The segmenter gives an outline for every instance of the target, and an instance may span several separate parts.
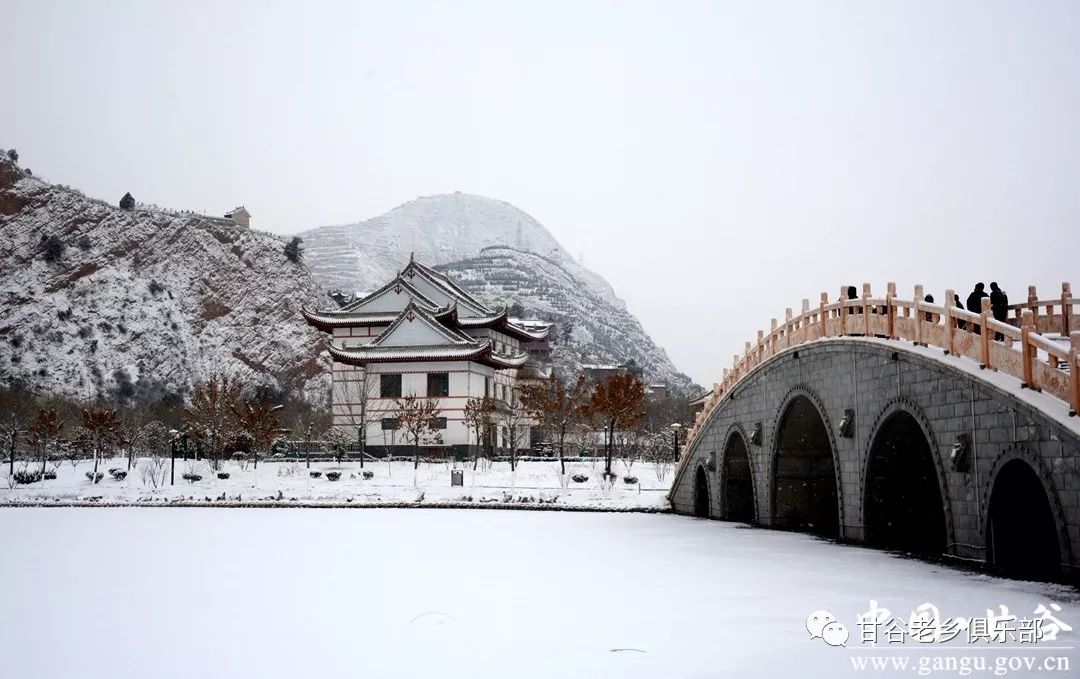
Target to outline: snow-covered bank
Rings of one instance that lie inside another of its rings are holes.
[[[157,468],[156,484],[146,476],[153,471],[150,460],[142,459],[122,480],[111,477],[109,469],[127,470],[126,459],[112,459],[98,465],[105,478],[93,485],[86,476],[93,464],[84,460],[74,467],[66,462],[56,469],[57,478],[26,485],[0,485],[0,505],[91,506],[263,506],[376,507],[380,506],[485,507],[509,507],[529,509],[573,509],[659,511],[669,508],[666,494],[670,487],[671,465],[634,464],[628,473],[621,461],[615,464],[620,476],[611,487],[602,483],[603,463],[597,460],[568,462],[567,475],[587,479],[578,483],[569,478],[563,488],[557,461],[519,462],[516,473],[510,472],[509,463],[500,462],[473,470],[471,463],[423,463],[415,471],[411,462],[367,462],[362,469],[358,462],[312,462],[261,462],[258,468],[229,461],[221,469],[229,478],[220,480],[205,462],[176,461],[175,484],[170,486],[169,460]],[[451,472],[461,471],[463,486],[451,486]],[[194,481],[183,479],[184,474],[202,477]],[[339,473],[338,481],[328,480],[328,474]],[[626,483],[627,476],[637,479],[636,483]]]
[[[865,655],[854,620],[873,600],[904,619],[921,604],[932,601],[944,616],[980,616],[1003,605],[1019,617],[1029,617],[1039,604],[1060,603],[1059,618],[1077,627],[1080,607],[1071,589],[960,572],[867,549],[837,545],[796,534],[747,529],[731,524],[670,515],[453,511],[309,511],[242,512],[210,509],[153,512],[130,509],[10,509],[0,513],[0,581],[6,584],[0,617],[0,676],[41,678],[362,677],[855,677],[850,658]],[[853,631],[846,647],[831,647],[806,633],[807,615],[824,608]],[[1078,662],[1074,632],[1059,634],[1052,653]],[[993,654],[1048,655],[1036,645],[1017,652],[993,649]]]

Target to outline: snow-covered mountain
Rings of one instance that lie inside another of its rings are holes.
[[[226,372],[285,391],[303,393],[314,401],[326,401],[329,368],[319,356],[325,340],[302,321],[300,305],[316,305],[317,289],[307,268],[286,259],[282,240],[218,220],[139,207],[125,211],[71,189],[30,177],[5,157],[0,162],[0,381],[23,380],[38,388],[75,397],[111,396],[150,403],[187,394],[192,384],[212,372]]]
[[[528,313],[559,322],[561,345],[555,356],[563,369],[574,370],[583,363],[635,361],[644,368],[647,379],[686,387],[691,381],[677,370],[661,347],[656,346],[605,279],[578,263],[536,219],[506,202],[468,194],[456,193],[418,198],[370,220],[353,224],[320,227],[301,234],[315,279],[326,292],[338,289],[348,293],[369,291],[390,280],[407,261],[410,253],[428,265],[439,265],[472,289],[501,302],[517,302]]]
[[[583,363],[611,364],[632,361],[639,366],[650,381],[666,383],[681,388],[691,386],[690,379],[676,370],[664,350],[655,344],[645,332],[640,323],[621,303],[615,303],[597,294],[559,260],[504,246],[489,246],[473,257],[437,267],[467,290],[490,302],[507,304],[515,315],[552,321],[556,326],[551,338],[554,365],[562,374],[576,375]]]

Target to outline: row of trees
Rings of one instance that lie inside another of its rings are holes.
[[[0,435],[8,461],[10,478],[14,476],[15,459],[40,461],[43,476],[50,461],[58,466],[61,460],[70,459],[74,465],[82,458],[93,458],[93,478],[97,478],[99,460],[121,453],[127,455],[129,472],[137,454],[164,456],[171,445],[181,446],[185,452],[206,459],[213,469],[219,469],[221,461],[237,451],[252,455],[256,467],[259,454],[268,450],[275,437],[282,431],[279,416],[283,406],[272,402],[269,391],[264,388],[247,388],[236,378],[215,374],[196,387],[189,405],[179,411],[177,419],[171,423],[145,417],[145,413],[135,410],[123,411],[98,404],[79,407],[59,399],[39,401],[21,390],[0,390]]]

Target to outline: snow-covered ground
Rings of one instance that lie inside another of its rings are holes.
[[[0,676],[37,678],[346,677],[833,677],[856,676],[851,659],[870,655],[854,624],[873,599],[902,619],[926,601],[938,606],[943,616],[982,616],[1002,605],[1026,618],[1041,604],[1060,603],[1059,619],[1075,627],[1080,621],[1080,605],[1072,590],[961,572],[868,549],[836,545],[798,534],[741,528],[735,524],[668,515],[499,511],[374,509],[369,511],[98,508],[10,508],[0,511],[0,581],[6,586],[0,610]],[[890,655],[935,658],[974,656],[1064,657],[1078,667],[1074,631],[1020,651],[978,646],[906,645]],[[807,634],[806,616],[824,608],[853,631],[846,647],[833,647]],[[1010,676],[1076,676],[1075,670],[1053,673],[1012,672]]]
[[[155,487],[144,479],[143,470],[150,462],[141,459],[123,481],[112,478],[107,471],[112,468],[127,469],[126,459],[110,459],[98,465],[105,476],[96,486],[85,477],[93,463],[85,460],[74,467],[66,461],[56,469],[57,478],[8,488],[6,464],[0,471],[0,504],[131,503],[145,504],[187,502],[231,504],[328,504],[353,505],[388,504],[455,505],[459,504],[494,505],[511,503],[523,507],[613,509],[666,509],[673,468],[667,464],[659,474],[656,466],[641,462],[631,465],[629,474],[623,461],[616,461],[613,468],[620,477],[610,489],[602,485],[603,461],[595,459],[567,463],[568,475],[584,475],[588,480],[580,483],[569,480],[565,489],[560,485],[558,461],[521,461],[513,474],[507,461],[474,471],[471,462],[455,466],[463,472],[463,486],[451,487],[451,474],[455,463],[421,463],[415,474],[412,462],[367,462],[362,470],[358,462],[312,462],[309,467],[303,462],[261,462],[257,470],[249,464],[244,470],[231,460],[221,467],[230,477],[219,480],[206,463],[176,461],[175,485],[169,486],[169,461],[165,459],[164,486]],[[181,477],[191,471],[203,478],[192,483]],[[341,472],[339,481],[328,481],[327,472]],[[624,481],[628,474],[639,480],[632,485]],[[364,470],[373,476],[364,480]],[[320,473],[319,478],[312,478],[311,472]]]

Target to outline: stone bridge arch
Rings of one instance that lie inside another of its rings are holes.
[[[740,425],[735,424],[728,428],[719,463],[719,517],[724,520],[756,523],[759,513],[754,475],[747,435]]]
[[[991,552],[990,526],[994,484],[1011,459],[1025,459],[1042,485],[1053,517],[1062,568],[1080,575],[1080,562],[1071,545],[1080,544],[1080,418],[1067,416],[1060,402],[1046,395],[1005,385],[1002,374],[979,370],[975,362],[897,340],[845,337],[806,342],[779,352],[756,365],[715,402],[685,452],[670,495],[674,511],[692,515],[694,474],[703,465],[710,490],[711,516],[727,519],[729,498],[725,492],[731,439],[737,433],[746,450],[755,506],[754,523],[764,527],[784,527],[783,512],[777,510],[775,489],[786,416],[793,403],[809,401],[821,421],[832,451],[838,539],[930,554],[937,551],[933,546],[880,539],[882,533],[867,498],[881,482],[896,495],[904,486],[891,486],[889,466],[881,467],[882,435],[905,444],[918,444],[923,482],[918,498],[939,497],[944,548],[945,556],[990,564],[1002,559]],[[959,453],[956,464],[952,459],[954,447]],[[885,479],[874,480],[880,470]]]
[[[895,549],[930,556],[946,555],[955,543],[948,483],[939,445],[930,423],[915,402],[910,398],[897,397],[888,402],[875,419],[868,438],[861,481],[862,490],[861,517],[866,545]]]
[[[1033,579],[1054,579],[1057,574],[1075,564],[1068,521],[1054,477],[1041,458],[1021,444],[1014,444],[1005,448],[994,460],[989,479],[984,490],[984,526],[987,561],[994,570],[1019,577]]]
[[[791,388],[782,400],[773,420],[773,431],[769,478],[770,523],[773,527],[809,532],[827,537],[838,538],[844,521],[843,495],[832,425],[825,406],[814,390],[802,383]]]

